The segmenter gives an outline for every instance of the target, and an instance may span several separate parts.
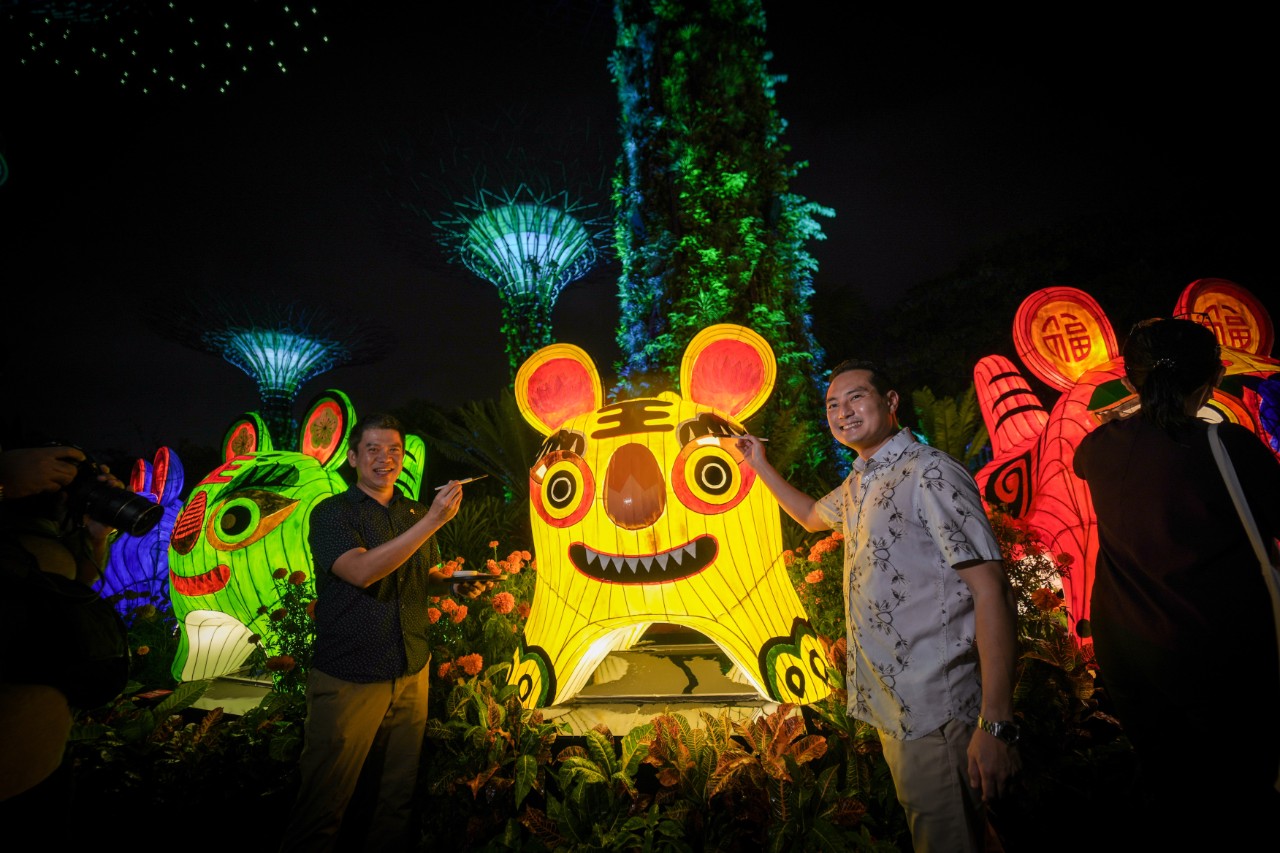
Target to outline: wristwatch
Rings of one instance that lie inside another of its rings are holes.
[[[980,714],[977,721],[979,728],[1010,745],[1014,745],[1019,741],[1021,734],[1019,725],[1012,721],[1000,721],[994,722],[984,719]]]

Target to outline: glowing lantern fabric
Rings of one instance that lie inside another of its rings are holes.
[[[767,400],[776,379],[776,362],[768,343],[751,329],[726,323],[705,329],[692,340],[681,363],[680,392],[604,404],[598,372],[588,354],[573,345],[554,344],[537,351],[518,369],[514,392],[524,417],[547,438],[530,473],[530,512],[538,564],[535,593],[521,648],[515,654],[511,679],[525,708],[561,703],[579,692],[608,652],[629,647],[656,621],[694,628],[718,644],[759,694],[777,701],[808,703],[830,694],[825,656],[783,565],[779,510],[775,499],[743,462],[734,438],[747,432],[741,424]]]
[[[273,450],[262,419],[251,413],[233,422],[224,439],[224,463],[193,488],[174,527],[169,543],[171,602],[182,633],[172,672],[182,681],[228,674],[243,665],[253,650],[250,640],[256,634],[268,655],[279,653],[269,614],[278,609],[281,580],[272,576],[279,569],[304,572],[306,585],[314,592],[313,566],[308,541],[310,512],[319,501],[348,487],[337,471],[346,462],[347,436],[355,417],[352,405],[344,392],[331,389],[316,396],[300,426],[299,452]],[[421,437],[406,437],[405,472],[398,484],[407,496],[418,497],[425,461]]]
[[[136,459],[127,484],[130,490],[159,504],[163,510],[161,520],[149,531],[139,537],[121,532],[112,546],[109,560],[95,589],[104,597],[118,596],[115,606],[123,615],[141,603],[160,603],[168,598],[169,585],[168,564],[168,544],[170,535],[182,505],[181,493],[184,485],[184,471],[178,455],[169,448],[163,447],[156,452],[152,462]]]
[[[1104,420],[1134,411],[1139,401],[1123,384],[1123,362],[1112,326],[1096,300],[1071,287],[1050,287],[1034,293],[1023,302],[1015,316],[1013,335],[1019,356],[1035,376],[1064,392],[1047,411],[1015,364],[1002,356],[986,356],[974,367],[975,388],[992,443],[993,458],[976,476],[986,506],[1001,506],[1036,530],[1054,555],[1065,555],[1069,564],[1063,583],[1066,604],[1075,620],[1087,620],[1098,546],[1096,522],[1087,485],[1072,471],[1072,458],[1080,440]],[[1250,292],[1224,279],[1200,279],[1186,286],[1174,311],[1211,326],[1222,344],[1227,373],[1201,417],[1245,424],[1280,455],[1280,363],[1269,357],[1273,338],[1271,318]]]

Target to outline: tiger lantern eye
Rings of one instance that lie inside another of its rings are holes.
[[[566,451],[556,451],[543,457],[530,472],[530,494],[536,512],[548,524],[555,527],[567,527],[581,520],[589,510],[594,492],[594,481],[585,460],[573,453]]]
[[[716,438],[701,438],[691,442],[682,449],[673,467],[672,478],[673,489],[681,502],[690,509],[703,514],[717,514],[733,508],[747,495],[754,480],[754,472],[743,466],[741,454],[728,442],[722,442]]]

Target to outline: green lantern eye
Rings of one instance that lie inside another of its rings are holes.
[[[206,529],[206,541],[218,550],[231,550],[244,547],[257,541],[279,526],[296,508],[298,501],[275,493],[257,489],[246,489],[235,492],[216,506],[209,514]]]

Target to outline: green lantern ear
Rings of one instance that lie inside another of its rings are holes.
[[[410,498],[416,500],[420,499],[422,484],[425,471],[426,452],[424,439],[418,435],[406,434],[404,438],[404,463],[402,471],[396,483],[405,495]]]
[[[239,456],[245,456],[260,452],[265,452],[273,449],[270,433],[265,421],[257,411],[250,411],[235,419],[225,432],[222,444],[222,456],[224,461],[230,461]]]
[[[318,460],[327,470],[334,470],[340,467],[346,458],[349,431],[355,419],[354,407],[345,393],[336,389],[327,389],[313,398],[300,425],[299,451]]]

